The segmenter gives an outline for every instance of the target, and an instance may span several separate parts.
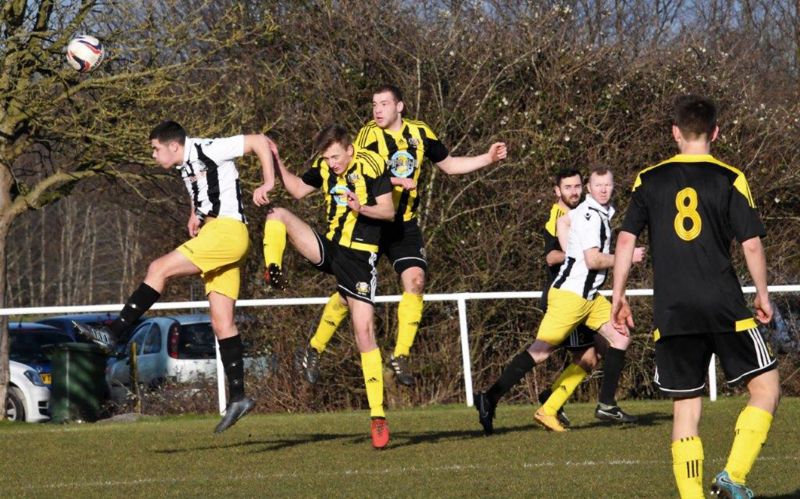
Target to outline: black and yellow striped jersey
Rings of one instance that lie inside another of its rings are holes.
[[[650,251],[654,268],[654,321],[656,328],[656,339],[661,336],[739,331],[757,327],[747,304],[731,260],[730,248],[734,237],[740,242],[765,234],[765,229],[758,215],[747,180],[741,171],[708,155],[679,155],[641,171],[635,181],[631,200],[621,230],[638,236],[645,226],[649,227]]]
[[[301,177],[303,182],[310,186],[320,189],[324,196],[327,221],[328,225],[325,237],[333,242],[353,249],[377,253],[382,222],[354,212],[348,207],[346,192],[355,192],[361,205],[375,205],[378,196],[391,192],[392,188],[389,176],[386,172],[385,162],[379,155],[370,151],[356,149],[353,159],[342,174],[337,176],[321,156],[314,159],[311,166]]]
[[[422,184],[422,164],[426,155],[432,162],[437,163],[447,158],[449,152],[429,126],[421,121],[403,119],[402,128],[397,132],[380,128],[373,120],[366,124],[359,132],[355,142],[357,147],[378,153],[386,161],[388,173],[393,177],[412,178],[416,181],[417,189],[408,191],[399,186],[393,186],[393,200],[397,213],[397,220],[409,221],[416,218],[419,204],[419,191]]]
[[[560,245],[557,235],[557,220],[566,213],[557,202],[552,207],[550,211],[549,217],[545,225],[543,233],[544,241],[544,254],[545,258],[551,251],[563,251]],[[547,288],[554,281],[559,272],[561,263],[551,265],[547,265],[548,275]]]

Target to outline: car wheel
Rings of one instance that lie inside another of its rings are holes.
[[[6,418],[11,421],[25,421],[24,397],[22,393],[18,388],[9,386],[8,389],[6,403]]]

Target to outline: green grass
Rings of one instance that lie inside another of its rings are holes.
[[[635,426],[609,426],[593,419],[593,405],[573,404],[566,406],[575,428],[566,434],[547,433],[532,424],[532,407],[519,405],[499,407],[494,437],[482,437],[475,410],[464,406],[441,406],[389,412],[392,440],[387,451],[373,451],[368,438],[369,417],[365,412],[250,415],[221,436],[211,434],[218,418],[213,416],[146,418],[137,422],[58,425],[0,424],[0,497],[157,497],[161,496],[226,497],[286,496],[387,497],[675,497],[670,452],[671,404],[666,401],[626,402],[625,407],[642,417],[642,424]],[[784,399],[767,443],[749,479],[749,485],[764,497],[797,497],[800,493],[800,398]],[[706,484],[722,467],[732,439],[734,422],[745,400],[739,397],[705,403],[701,434],[704,442]]]

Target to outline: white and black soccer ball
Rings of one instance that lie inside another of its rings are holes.
[[[67,48],[66,58],[70,66],[79,72],[86,73],[91,71],[101,64],[104,56],[104,48],[98,39],[92,36],[86,35],[79,35],[71,40]]]

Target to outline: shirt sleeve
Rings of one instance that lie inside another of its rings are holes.
[[[324,161],[320,158],[313,159],[312,166],[301,176],[301,180],[306,184],[310,186],[318,189],[322,187],[323,180],[320,172],[321,162]]]
[[[600,234],[602,221],[600,215],[593,211],[589,210],[581,214],[572,217],[570,232],[575,234],[581,250],[584,251],[593,248],[601,248]]]
[[[747,182],[742,175],[741,179],[737,179],[737,184],[731,192],[728,208],[731,226],[738,243],[756,237],[762,237],[766,236],[766,230],[758,214],[751,196]]]
[[[446,146],[435,137],[433,139],[429,138],[425,138],[425,154],[432,162],[437,163],[442,161],[449,156],[449,152]]]
[[[221,162],[244,156],[244,134],[225,138],[219,138],[211,140],[207,143],[201,145],[203,153],[216,162]]]
[[[373,197],[377,197],[384,194],[392,192],[393,188],[391,181],[391,176],[388,170],[383,170],[380,175],[376,177],[375,182],[372,183],[372,193]]]
[[[551,251],[563,251],[559,243],[558,239],[555,235],[550,233],[547,229],[543,229],[544,247],[544,254],[545,258]]]
[[[648,216],[648,212],[646,202],[646,198],[641,183],[632,193],[631,199],[629,204],[620,230],[634,235],[638,237],[647,224]]]

